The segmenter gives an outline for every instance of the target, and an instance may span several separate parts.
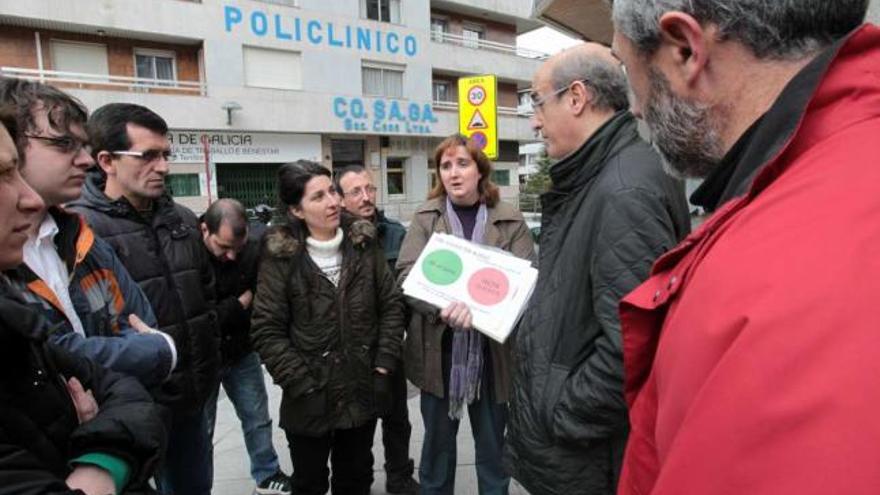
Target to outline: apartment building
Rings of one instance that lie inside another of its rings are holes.
[[[167,184],[177,199],[200,212],[217,197],[237,197],[250,206],[275,199],[275,173],[279,164],[303,158],[318,161],[331,168],[360,163],[373,170],[379,186],[379,201],[391,215],[406,220],[436,180],[429,166],[433,147],[444,137],[458,130],[457,77],[491,73],[498,77],[499,152],[495,175],[505,198],[515,201],[518,193],[517,164],[520,144],[536,140],[528,124],[527,108],[520,107],[519,93],[525,90],[543,55],[516,48],[516,36],[542,25],[531,18],[532,0],[154,0],[147,2],[136,0],[0,0],[0,75],[37,79],[64,88],[93,109],[106,103],[122,101],[146,105],[165,117],[171,128],[169,135],[175,154]]]

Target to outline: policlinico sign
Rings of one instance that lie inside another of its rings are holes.
[[[419,50],[418,39],[413,35],[400,33],[390,29],[380,29],[284,15],[258,9],[245,9],[227,4],[224,8],[224,29],[229,34],[249,33],[258,37],[268,37],[278,40],[373,53],[402,54],[408,57],[417,57]],[[420,103],[377,97],[366,98],[360,97],[337,96],[332,99],[331,110],[345,132],[428,135],[432,133],[432,127],[437,121],[431,103]]]

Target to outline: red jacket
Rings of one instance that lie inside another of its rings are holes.
[[[866,25],[811,63],[815,81],[799,74],[754,130],[753,139],[764,143],[743,152],[744,161],[764,155],[751,176],[738,165],[734,177],[747,177],[742,189],[697,231],[656,262],[651,277],[621,303],[627,394],[632,429],[618,493],[640,495],[880,494],[880,29]]]

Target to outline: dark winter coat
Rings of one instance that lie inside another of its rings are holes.
[[[423,391],[442,398],[446,395],[443,365],[443,336],[449,327],[440,319],[438,307],[407,297],[411,311],[405,344],[404,356],[407,378]],[[498,248],[524,259],[534,260],[535,254],[533,241],[521,212],[508,203],[500,202],[489,209],[484,240],[486,245]],[[402,285],[433,233],[452,234],[446,215],[446,196],[426,201],[415,213],[398,260],[399,280]],[[511,350],[513,338],[502,344],[487,338],[492,366],[492,400],[498,403],[507,402],[510,396],[511,380]]]
[[[205,252],[211,261],[215,277],[215,288],[217,303],[217,319],[220,330],[222,365],[227,366],[233,365],[253,351],[250,335],[252,307],[245,309],[239,301],[239,297],[248,290],[256,291],[257,272],[261,248],[261,236],[265,231],[251,228],[245,245],[234,261],[220,261],[205,248]]]
[[[375,227],[371,222],[360,220],[346,228],[342,245],[343,266],[338,288],[327,279],[308,254],[305,246],[289,226],[273,226],[265,236],[266,248],[261,261],[252,320],[252,341],[274,381],[283,388],[280,423],[286,431],[297,435],[320,436],[333,430],[356,428],[377,417],[376,381],[388,380],[373,371],[377,366],[393,371],[399,357],[403,328],[403,303],[392,274],[376,241]]]
[[[611,118],[580,148],[551,168],[552,189],[542,197],[542,222],[538,281],[531,302],[516,333],[514,386],[505,451],[505,463],[512,475],[532,493],[568,495],[578,493],[611,494],[615,491],[627,430],[626,407],[623,394],[623,368],[620,329],[617,307],[620,299],[647,277],[652,261],[675,244],[689,232],[689,216],[683,185],[664,174],[657,154],[638,136],[634,117],[622,111]]]
[[[81,198],[70,205],[69,209],[82,214],[95,232],[111,245],[133,279],[140,285],[154,309],[160,329],[174,339],[178,353],[178,367],[157,397],[158,401],[172,406],[174,410],[194,412],[203,405],[216,386],[220,359],[218,331],[214,306],[214,282],[213,271],[204,247],[196,216],[188,209],[175,203],[168,194],[156,200],[150,222],[123,197],[112,201],[103,192],[103,178],[96,174],[90,174]]]
[[[383,250],[387,261],[390,267],[394,269],[398,258],[401,247],[407,231],[405,227],[399,222],[386,216],[383,211],[377,210],[376,217],[376,221],[379,243]]]
[[[64,481],[71,471],[70,461],[87,453],[104,453],[124,461],[130,470],[129,486],[143,485],[154,472],[165,443],[165,428],[149,395],[135,378],[108,371],[47,341],[47,328],[45,320],[24,302],[4,280],[0,280],[0,409],[0,494],[30,495],[45,494],[83,494],[68,488]],[[95,397],[100,412],[90,421],[80,424],[64,380],[75,376]]]

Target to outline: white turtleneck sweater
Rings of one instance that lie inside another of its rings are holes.
[[[338,287],[341,275],[342,263],[342,258],[341,245],[343,238],[343,231],[337,228],[337,232],[334,238],[326,241],[315,240],[312,236],[306,239],[307,250],[308,254],[325,275],[334,285]]]

